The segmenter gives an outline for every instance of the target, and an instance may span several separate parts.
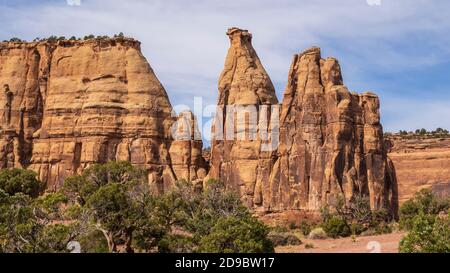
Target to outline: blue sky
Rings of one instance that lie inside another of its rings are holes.
[[[59,36],[110,35],[122,32],[141,41],[143,52],[166,89],[173,105],[184,104],[193,105],[193,95],[202,96],[206,104],[215,104],[217,97],[217,80],[222,69],[229,43],[225,33],[228,27],[237,26],[253,32],[253,44],[276,87],[280,101],[287,81],[287,74],[293,55],[313,45],[322,47],[322,57],[333,56],[339,59],[343,70],[345,84],[354,92],[373,91],[381,97],[382,121],[386,131],[411,130],[418,128],[434,129],[438,127],[450,128],[450,51],[450,0],[381,0],[381,5],[369,5],[366,0],[315,1],[287,0],[231,0],[227,1],[207,0],[170,0],[160,1],[128,0],[82,0],[79,6],[68,5],[66,0],[31,1],[27,0],[12,1],[0,0],[0,40],[16,37],[31,40],[36,37]]]

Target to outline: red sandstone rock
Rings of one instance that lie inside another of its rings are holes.
[[[7,106],[7,97],[3,96],[0,101],[4,113],[11,111],[11,121],[5,119],[1,122],[0,161],[3,167],[24,167],[36,171],[42,181],[46,182],[49,190],[58,189],[66,177],[78,172],[92,164],[106,162],[112,160],[126,160],[147,170],[150,182],[159,184],[161,190],[171,185],[178,177],[172,169],[171,157],[169,151],[172,140],[170,128],[177,118],[172,117],[172,108],[165,90],[154,74],[149,64],[141,53],[139,42],[131,39],[94,39],[83,41],[70,41],[27,43],[1,43],[0,48],[0,86],[8,86],[13,95],[11,106]],[[197,169],[189,164],[177,167],[178,174],[184,175],[182,168]],[[201,142],[196,144],[193,151],[201,150]],[[191,146],[181,148],[190,150]]]

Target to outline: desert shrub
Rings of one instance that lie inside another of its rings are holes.
[[[234,217],[239,218],[246,217],[249,213],[248,209],[244,206],[238,196],[234,193],[226,190],[224,184],[219,181],[211,180],[207,182],[207,187],[201,192],[196,191],[189,182],[179,183],[176,195],[180,196],[173,201],[183,200],[183,208],[184,216],[182,220],[182,226],[187,232],[192,233],[194,237],[194,241],[199,242],[201,238],[209,234],[211,230],[217,223],[221,219],[225,217]]]
[[[50,42],[54,42],[58,41],[58,37],[53,35],[49,37],[46,39],[46,40]]]
[[[399,246],[399,251],[406,253],[450,253],[450,203],[449,199],[439,199],[428,189],[424,189],[416,194],[414,197],[403,204],[400,210],[400,221],[399,225],[401,228],[409,231],[408,235],[403,238]]]
[[[272,242],[275,247],[280,246],[294,245],[298,245],[302,244],[301,240],[296,236],[292,234],[288,233],[278,233],[270,232],[268,236],[269,240]]]
[[[181,235],[176,235],[172,234],[167,236],[166,236],[159,242],[158,247],[158,251],[161,253],[193,253],[197,251],[197,244],[193,241],[192,237]]]
[[[271,228],[272,230],[273,231],[279,233],[284,233],[289,231],[289,230],[286,226],[278,225],[276,226],[275,226]]]
[[[25,42],[21,39],[16,37],[14,37],[10,39],[9,42]]]
[[[450,253],[450,213],[445,216],[439,216],[427,214],[421,212],[413,218],[410,231],[401,241],[399,247],[399,252],[404,253]]]
[[[335,238],[342,237],[347,237],[351,235],[351,230],[346,220],[341,217],[334,215],[331,216],[326,219],[325,219],[322,225],[323,229],[329,237]]]
[[[97,230],[93,230],[85,233],[77,237],[76,239],[80,244],[82,253],[105,253],[109,252],[108,245],[108,243],[101,231]]]
[[[309,243],[307,244],[305,244],[305,249],[313,249],[314,247],[314,245]]]
[[[440,199],[435,196],[430,189],[424,189],[419,192],[411,199],[407,201],[401,206],[400,211],[400,219],[399,224],[401,229],[410,230],[413,228],[414,223],[414,219],[417,215],[421,213],[425,215],[437,215],[442,212],[446,212],[450,207],[450,203],[449,199]]]
[[[238,217],[234,216],[221,218],[211,230],[210,234],[202,238],[200,242],[200,251],[208,253],[274,253],[273,243],[268,238],[269,229],[262,223],[255,218],[248,214],[246,217]]]
[[[331,208],[326,207],[322,209],[322,226],[329,236],[334,238],[341,237],[347,237],[351,235],[359,235],[363,233],[378,234],[388,233],[392,232],[390,225],[392,219],[390,214],[384,210],[373,211],[371,210],[368,197],[363,196],[355,196],[350,200],[349,204],[345,204],[344,198],[339,197],[336,202]]]
[[[172,225],[192,236],[185,238],[179,236],[168,238],[163,238],[159,244],[159,251],[164,252],[180,251],[195,252],[214,252],[220,253],[227,252],[250,253],[273,252],[273,245],[267,237],[269,230],[267,226],[251,215],[248,209],[242,203],[236,194],[226,190],[225,186],[221,181],[209,180],[203,192],[196,190],[191,183],[184,181],[179,181],[174,189],[163,194],[156,213],[162,218],[172,215]],[[182,241],[187,243],[187,249],[182,249]],[[179,212],[174,214],[174,208],[179,208]]]
[[[324,230],[323,228],[316,228],[312,230],[308,236],[309,239],[325,239],[327,238],[327,234]]]
[[[309,235],[312,229],[311,223],[310,225],[308,222],[304,221],[302,221],[300,225],[300,229],[303,235],[305,236]]]
[[[37,197],[43,190],[43,184],[37,178],[37,174],[29,170],[19,169],[5,169],[0,171],[0,188],[10,195],[14,195],[18,193],[22,193],[29,196],[33,198]]]
[[[62,217],[61,205],[67,200],[59,194],[49,194],[45,196],[37,198],[32,198],[28,195],[19,192],[11,195],[0,189],[0,253],[42,253],[69,252],[66,248],[68,242],[72,240],[78,233],[77,224],[63,224],[57,223],[64,219]]]
[[[291,223],[290,221],[289,228],[290,230],[294,230],[297,229],[297,226],[295,222],[293,220]]]
[[[165,195],[161,196],[156,196],[146,182],[146,177],[143,171],[133,166],[128,162],[110,162],[105,164],[95,164],[84,170],[82,174],[67,178],[64,185],[63,192],[73,200],[77,200],[73,210],[74,221],[78,221],[102,232],[107,240],[109,252],[132,252],[136,249],[142,251],[151,251],[156,247],[161,239],[170,232],[172,223],[180,208],[171,208],[171,213],[161,216],[160,207],[166,208],[172,204],[163,207]]]

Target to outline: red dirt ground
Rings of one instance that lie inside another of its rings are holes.
[[[395,233],[382,235],[357,237],[354,239],[350,238],[332,239],[316,240],[306,239],[302,239],[302,244],[298,246],[285,246],[276,248],[276,253],[398,253],[399,242],[406,233],[397,232]],[[310,243],[315,247],[308,249],[304,246]]]

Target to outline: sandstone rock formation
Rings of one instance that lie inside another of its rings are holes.
[[[265,152],[261,149],[262,141],[254,136],[258,129],[257,125],[260,118],[259,109],[262,105],[270,106],[278,103],[273,85],[252,46],[252,36],[248,31],[235,28],[231,28],[227,33],[230,39],[231,45],[226,58],[224,69],[219,80],[219,90],[218,113],[213,129],[213,139],[211,149],[211,164],[210,177],[220,179],[231,189],[239,191],[245,204],[251,207],[261,205],[262,199],[260,199],[263,183],[268,180],[273,160],[273,152]],[[242,107],[242,111],[238,111],[238,107]],[[266,114],[270,116],[270,110]],[[239,112],[243,116],[238,116]],[[248,126],[250,124],[255,126]]]
[[[196,181],[201,183],[207,174],[208,167],[202,155],[202,149],[203,145],[200,131],[199,131],[196,118],[192,112],[188,111],[180,113],[176,125],[173,129],[172,135],[174,139],[170,147],[169,154],[170,152],[172,168],[177,178],[183,178],[190,181]]]
[[[357,194],[369,196],[372,209],[386,208],[396,211],[397,205],[397,191],[395,173],[392,164],[386,155],[379,112],[379,101],[377,96],[368,92],[361,95],[349,92],[343,83],[339,62],[334,58],[322,59],[319,48],[312,48],[294,57],[289,74],[288,84],[284,95],[279,120],[280,134],[278,150],[274,152],[261,152],[261,140],[216,140],[212,141],[211,177],[223,180],[226,185],[239,193],[248,206],[261,211],[279,211],[300,209],[310,211],[319,211],[322,206],[331,203],[341,195],[348,201]],[[231,45],[219,83],[219,106],[236,105],[252,105],[259,109],[261,105],[277,104],[273,86],[251,45],[251,36],[247,31],[233,28],[227,33],[231,40]],[[222,117],[225,124],[229,115],[219,113],[215,123],[219,124]],[[217,134],[217,128],[213,128],[213,134]]]
[[[397,176],[399,192],[399,203],[401,204],[413,197],[415,193],[424,188],[429,188],[436,194],[442,197],[446,197],[450,196],[450,138],[437,138],[415,137],[409,139],[405,139],[401,137],[390,137],[388,140],[389,152],[389,156],[392,160],[395,166]]]
[[[344,85],[338,61],[333,58],[321,59],[320,48],[312,48],[294,57],[289,74],[288,84],[283,98],[280,126],[280,138],[279,157],[273,169],[269,182],[265,206],[269,209],[281,210],[286,209],[301,209],[317,211],[325,204],[330,204],[342,194],[348,202],[356,194],[369,195],[372,209],[391,208],[396,211],[397,191],[394,171],[384,149],[383,134],[379,112],[379,100],[377,96],[369,92],[362,94],[350,93]]]
[[[395,170],[386,153],[380,121],[378,97],[371,93],[357,94],[349,92],[343,84],[339,63],[334,58],[322,59],[318,48],[312,48],[294,57],[283,101],[279,104],[271,81],[252,46],[252,37],[249,31],[233,28],[228,31],[231,44],[220,80],[217,119],[212,129],[213,135],[212,148],[206,161],[202,155],[202,146],[195,118],[191,112],[185,112],[175,117],[166,92],[141,52],[139,42],[128,38],[50,41],[27,43],[0,43],[0,109],[2,113],[0,123],[0,168],[22,167],[36,171],[49,190],[58,189],[66,177],[80,172],[91,164],[117,160],[126,160],[147,170],[150,183],[155,183],[162,192],[177,180],[185,179],[197,185],[209,178],[221,179],[230,190],[238,192],[247,206],[257,211],[269,212],[291,210],[316,211],[342,194],[347,201],[357,194],[369,195],[372,208],[388,208],[396,211],[397,193]]]
[[[42,181],[46,182],[49,190],[57,189],[66,177],[80,171],[93,163],[101,163],[113,160],[126,160],[147,170],[150,182],[158,184],[161,190],[169,186],[177,179],[181,179],[172,169],[170,149],[176,154],[180,152],[175,147],[171,149],[171,127],[177,118],[172,117],[172,108],[165,90],[156,77],[140,50],[140,43],[132,39],[119,38],[115,39],[92,39],[84,41],[69,41],[25,43],[0,43],[0,85],[12,91],[12,103],[8,104],[8,96],[3,96],[0,101],[4,117],[11,116],[0,121],[0,159],[1,167],[24,167],[36,171]],[[194,169],[193,163],[177,167],[176,171],[181,177],[190,173],[181,168]],[[177,143],[179,149],[188,150],[192,147]],[[195,143],[194,152],[201,149],[201,143]]]

